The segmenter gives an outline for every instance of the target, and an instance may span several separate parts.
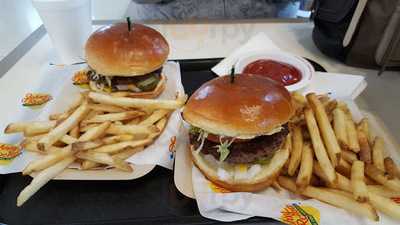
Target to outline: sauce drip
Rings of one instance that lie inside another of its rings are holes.
[[[275,61],[273,60],[261,59],[253,62],[247,65],[242,73],[255,74],[265,76],[270,78],[280,83],[281,84],[286,86],[294,84],[301,80],[301,75],[299,70],[293,66],[285,63]]]

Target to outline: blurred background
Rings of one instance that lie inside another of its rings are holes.
[[[205,1],[199,0],[98,0],[92,0],[92,15],[94,20],[117,20],[129,16],[135,21],[152,20],[172,21],[177,20],[218,20],[241,19],[264,19],[266,18],[274,20],[279,19],[303,19],[310,16],[309,10],[312,4],[313,0],[209,0]],[[31,0],[0,0],[0,61],[43,23],[33,7]]]

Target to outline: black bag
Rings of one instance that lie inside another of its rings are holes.
[[[340,60],[349,65],[371,68],[381,67],[382,70],[388,67],[400,66],[400,0],[315,0],[313,16],[315,26],[312,34],[313,40],[317,47],[325,54]]]

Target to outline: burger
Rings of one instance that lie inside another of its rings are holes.
[[[190,125],[189,135],[190,143],[189,151],[194,165],[211,181],[231,191],[260,191],[274,182],[289,156],[289,150],[284,147],[286,138],[289,133],[288,122],[294,113],[290,94],[285,87],[270,79],[258,75],[244,74],[235,75],[233,80],[230,76],[218,77],[203,84],[189,99],[183,110],[182,115],[185,122]]]
[[[86,60],[88,67],[84,72],[76,75],[74,82],[78,84],[86,82],[91,90],[99,92],[112,93],[119,96],[150,98],[154,98],[161,94],[165,87],[166,79],[162,72],[162,67],[168,56],[169,52],[169,45],[163,36],[157,31],[149,27],[139,24],[133,24],[128,26],[128,23],[118,23],[112,25],[103,27],[94,32],[87,41],[85,46]]]

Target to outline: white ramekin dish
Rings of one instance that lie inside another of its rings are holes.
[[[279,62],[286,63],[293,66],[299,70],[301,75],[301,80],[296,83],[291,85],[285,86],[289,91],[295,91],[300,90],[304,88],[310,84],[311,80],[314,75],[315,71],[312,65],[306,60],[301,57],[288,53],[280,51],[271,52],[267,52],[263,51],[264,52],[253,52],[246,54],[239,58],[235,65],[235,73],[242,73],[245,67],[249,64],[253,62],[258,60],[265,59],[273,60]]]

